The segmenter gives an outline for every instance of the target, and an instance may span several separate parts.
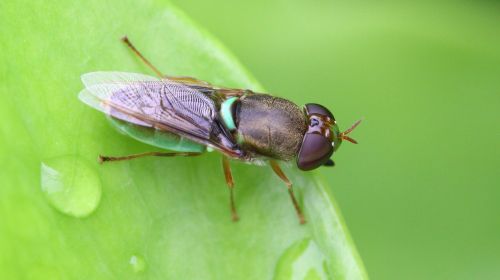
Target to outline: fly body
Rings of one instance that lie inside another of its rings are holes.
[[[293,193],[292,184],[278,165],[277,161],[295,161],[300,170],[312,170],[322,165],[332,166],[333,162],[330,158],[344,140],[357,143],[347,135],[359,124],[359,120],[349,129],[341,133],[331,111],[318,104],[308,104],[301,108],[292,102],[285,99],[242,89],[218,87],[195,78],[163,76],[124,36],[123,40],[131,50],[155,72],[158,77],[132,73],[116,72],[93,72],[81,76],[86,89],[80,91],[79,98],[86,104],[105,113],[119,130],[138,140],[171,152],[151,152],[119,157],[99,156],[100,162],[127,160],[145,156],[197,156],[209,149],[217,150],[223,155],[222,163],[226,180],[230,190],[230,205],[233,221],[238,219],[233,194],[233,181],[228,159],[236,159],[248,162],[256,162],[269,161],[273,170],[286,184],[294,207],[301,223],[306,222]]]

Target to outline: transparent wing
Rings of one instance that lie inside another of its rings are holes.
[[[94,72],[82,76],[82,80],[86,87],[79,95],[80,100],[94,108],[116,118],[139,125],[171,131],[206,144],[210,139],[213,128],[213,123],[216,117],[216,106],[211,98],[193,88],[166,79],[162,80],[145,75],[119,72]]]
[[[94,72],[83,74],[81,77],[82,82],[86,87],[90,87],[94,85],[105,84],[126,84],[135,82],[154,81],[158,81],[161,79],[154,77],[150,76],[141,74],[124,72],[113,72],[97,71],[99,72]]]
[[[106,105],[106,101],[113,92],[118,91],[126,85],[136,82],[159,81],[158,78],[142,74],[123,72],[111,72],[99,71],[84,74],[80,77],[86,88],[79,93],[79,99],[86,104],[100,111],[122,120],[146,127],[152,127],[152,125],[126,114],[115,110],[115,112],[111,112],[111,107]]]

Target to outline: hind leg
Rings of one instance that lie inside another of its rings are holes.
[[[99,155],[99,162],[101,163],[113,161],[121,161],[130,160],[143,157],[150,156],[168,157],[181,156],[196,156],[201,155],[201,153],[191,152],[144,152],[146,153],[135,154],[124,156],[114,157],[116,156],[105,156]]]

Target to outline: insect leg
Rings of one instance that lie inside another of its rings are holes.
[[[211,86],[209,83],[192,77],[184,76],[178,76],[178,77],[163,75],[149,60],[144,57],[132,43],[128,38],[127,36],[124,36],[121,40],[151,69],[161,78],[165,78],[182,83],[189,84],[197,86]]]
[[[233,193],[234,185],[233,178],[231,173],[230,164],[228,158],[225,156],[223,156],[222,159],[223,168],[226,182],[228,186],[230,193],[230,207],[232,216],[232,220],[235,221],[239,220],[239,217],[236,211],[234,200],[234,191]]]
[[[200,80],[192,77],[186,76],[169,76],[165,75],[164,78],[175,81],[181,83],[190,85],[194,86],[211,87],[213,86],[209,83],[205,81]]]
[[[123,36],[121,40],[140,58],[144,63],[156,73],[159,77],[163,77],[163,74],[148,60],[140,53],[130,41],[127,36]]]
[[[270,163],[271,166],[276,175],[287,185],[289,194],[299,219],[300,224],[304,224],[306,222],[302,212],[300,206],[299,206],[294,194],[292,184],[290,180],[288,179],[279,166],[277,162],[271,160]]]
[[[129,160],[142,157],[151,156],[169,157],[178,156],[194,156],[201,155],[201,153],[191,152],[146,152],[144,153],[136,154],[125,156],[116,157],[112,156],[105,156],[99,155],[98,161],[101,163],[112,161],[120,161]]]

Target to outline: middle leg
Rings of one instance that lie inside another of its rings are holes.
[[[222,156],[222,161],[225,178],[227,184],[230,192],[230,208],[232,216],[232,220],[234,221],[238,221],[239,217],[236,211],[234,199],[234,193],[233,191],[234,187],[234,183],[230,167],[229,159],[225,156]]]

